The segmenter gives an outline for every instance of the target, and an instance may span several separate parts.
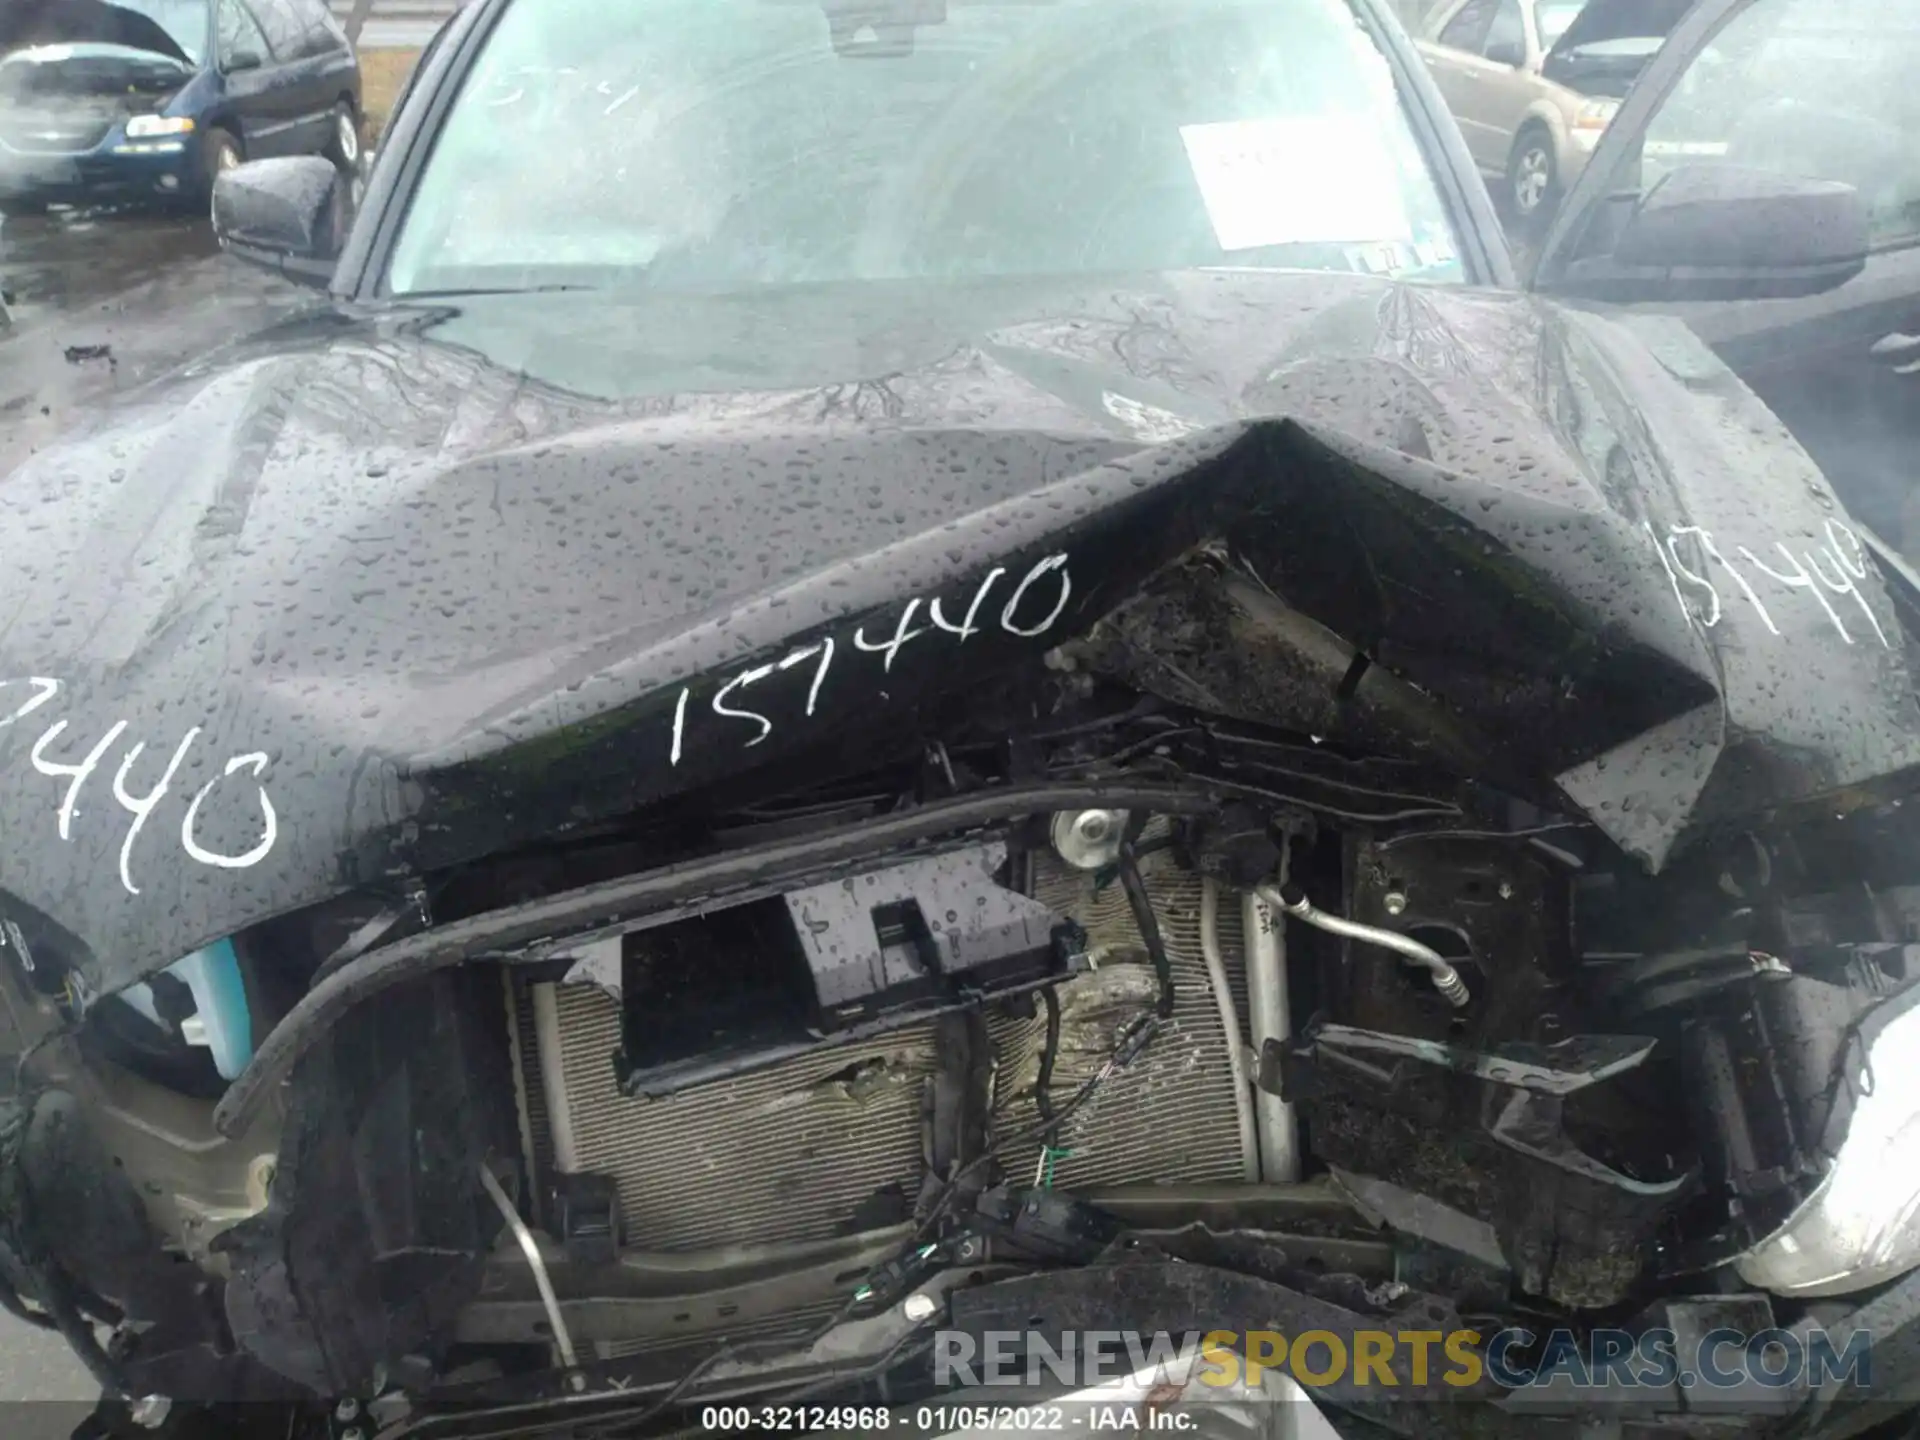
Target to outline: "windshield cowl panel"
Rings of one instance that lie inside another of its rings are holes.
[[[1067,0],[951,7],[939,22],[836,32],[823,6],[743,0],[642,0],[610,10],[592,0],[521,0],[505,11],[439,133],[391,259],[385,289],[398,296],[567,287],[723,295],[802,285],[1161,273],[1228,266],[1463,280],[1456,238],[1384,57],[1341,0],[1275,6],[1268,0]]]

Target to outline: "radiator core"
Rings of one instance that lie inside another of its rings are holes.
[[[546,1173],[570,1156],[572,1170],[611,1176],[619,1188],[627,1246],[668,1253],[815,1241],[895,1222],[889,1204],[910,1204],[921,1183],[926,1147],[926,1091],[936,1064],[934,1025],[922,1025],[863,1045],[828,1051],[654,1101],[621,1095],[612,1064],[622,1038],[618,1003],[595,986],[523,986],[515,1018],[535,1168]],[[1208,983],[1199,940],[1201,882],[1161,850],[1140,862],[1173,968],[1178,1000],[1171,1020],[1139,1060],[1107,1081],[1068,1123],[1052,1182],[1062,1187],[1237,1180],[1242,1176],[1228,1045]],[[1049,1091],[1061,1106],[1111,1055],[1117,1029],[1152,1003],[1156,984],[1123,890],[1066,867],[1048,852],[1035,858],[1035,897],[1086,927],[1101,969],[1061,985],[1062,1041]],[[1034,1091],[1045,1032],[1042,1018],[991,1012],[988,1027],[996,1049],[994,1134],[1013,1137],[1038,1125]],[[1241,1016],[1247,1007],[1238,903],[1223,896],[1219,936]],[[1009,1178],[1027,1184],[1040,1170],[1038,1141],[1013,1147],[1005,1158]]]
[[[1238,1182],[1243,1178],[1230,1054],[1199,943],[1202,880],[1160,850],[1139,861],[1175,978],[1175,1013],[1139,1060],[1103,1083],[1063,1127],[1062,1147],[1071,1153],[1053,1164],[1052,1181],[1061,1188],[1160,1183]],[[1049,1089],[1056,1111],[1103,1066],[1115,1047],[1116,1031],[1157,999],[1157,982],[1146,961],[1144,943],[1120,883],[1098,888],[1095,876],[1070,869],[1049,855],[1036,869],[1034,895],[1057,913],[1072,916],[1088,931],[1092,952],[1124,957],[1061,987],[1062,1041]],[[997,1086],[1005,1106],[1004,1134],[1022,1133],[1040,1123],[1034,1093],[1044,1041],[1044,1022],[1037,1019],[993,1023],[1000,1064]],[[1226,891],[1219,907],[1217,930],[1228,979],[1244,1027],[1248,1004],[1238,897]],[[1042,1171],[1037,1141],[1008,1156],[1009,1178],[1027,1184]]]
[[[549,1105],[564,1104],[576,1171],[611,1176],[619,1189],[627,1245],[662,1252],[813,1241],[894,1222],[898,1215],[855,1226],[862,1206],[893,1186],[910,1205],[923,1166],[923,1085],[936,1064],[932,1025],[919,1026],[867,1044],[831,1050],[741,1077],[714,1081],[659,1100],[627,1098],[616,1085],[612,1061],[621,1044],[619,1006],[596,986],[555,986],[558,1056],[544,1057]],[[540,1044],[556,1043],[550,1030]]]

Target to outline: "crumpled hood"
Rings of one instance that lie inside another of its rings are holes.
[[[1750,394],[1676,322],[1612,322],[1529,299],[1339,276],[1221,274],[1167,276],[1119,287],[1014,284],[878,293],[742,301],[507,299],[397,320],[319,316],[191,368],[0,481],[0,910],[62,950],[92,993],[111,992],[214,938],[376,880],[494,853],[821,747],[838,729],[1022,665],[1089,628],[1195,546],[1227,539],[1290,602],[1444,701],[1655,865],[1694,827],[1890,775],[1919,761],[1905,639],[1878,571],[1813,465]]]

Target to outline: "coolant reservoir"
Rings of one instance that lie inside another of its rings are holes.
[[[180,1037],[188,1044],[208,1048],[218,1074],[227,1081],[236,1078],[252,1057],[253,1041],[250,1013],[236,953],[230,940],[221,940],[182,959],[163,972],[185,984],[194,1003],[195,1011],[180,1022]],[[131,987],[119,998],[157,1025],[163,1025],[150,987],[142,984]]]

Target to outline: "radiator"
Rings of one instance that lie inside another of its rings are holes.
[[[714,1081],[662,1099],[628,1099],[617,1087],[611,1062],[621,1043],[619,1006],[592,986],[555,986],[558,1057],[545,1056],[544,1072],[564,1083],[546,1086],[548,1107],[564,1094],[565,1116],[553,1112],[554,1128],[570,1131],[575,1171],[611,1176],[619,1189],[627,1245],[670,1253],[752,1244],[786,1244],[822,1240],[846,1233],[862,1205],[894,1186],[910,1205],[922,1170],[924,1082],[935,1066],[934,1028],[927,1024],[862,1045],[833,1049],[739,1078]],[[542,1026],[541,1045],[554,1045],[553,1030]],[[873,1221],[872,1229],[901,1217]]]
[[[523,1064],[523,1133],[543,1174],[568,1152],[577,1171],[608,1175],[618,1184],[628,1246],[667,1253],[816,1241],[847,1233],[864,1206],[890,1190],[909,1203],[920,1186],[925,1148],[924,1097],[936,1058],[931,1024],[656,1100],[628,1099],[616,1087],[612,1059],[621,1044],[618,1004],[592,986],[520,986],[513,1026]],[[1133,1066],[1109,1079],[1069,1121],[1064,1141],[1071,1154],[1054,1165],[1053,1182],[1060,1187],[1239,1180],[1241,1172],[1228,1046],[1208,983],[1199,943],[1200,882],[1163,851],[1142,858],[1142,870],[1172,963],[1178,999],[1170,1022]],[[1049,1090],[1058,1108],[1106,1061],[1118,1028],[1153,1003],[1158,988],[1123,891],[1063,865],[1048,852],[1036,859],[1035,896],[1087,928],[1100,969],[1061,986],[1062,1044]],[[1044,1039],[1044,1019],[995,1012],[987,1025],[995,1047],[995,1135],[1013,1137],[1038,1125],[1034,1091]],[[1247,1013],[1238,902],[1228,895],[1220,908],[1220,938],[1240,1015]],[[1011,1148],[1006,1161],[1010,1178],[1025,1183],[1038,1173],[1038,1141]],[[899,1217],[872,1217],[872,1229]]]
[[[1064,1126],[1062,1141],[1069,1154],[1053,1164],[1052,1183],[1062,1188],[1158,1183],[1239,1182],[1244,1175],[1236,1122],[1230,1053],[1202,957],[1200,938],[1201,878],[1178,868],[1170,854],[1161,850],[1140,861],[1177,988],[1173,1015],[1138,1062],[1106,1080]],[[1095,876],[1067,868],[1049,855],[1035,868],[1035,897],[1086,927],[1094,955],[1121,953],[1132,957],[1061,987],[1062,1042],[1049,1089],[1056,1111],[1106,1062],[1114,1047],[1116,1031],[1157,999],[1158,987],[1123,888],[1116,882],[1097,890]],[[991,1023],[1001,1064],[996,1078],[1003,1116],[997,1127],[1002,1135],[1021,1134],[1040,1123],[1034,1093],[1044,1041],[1044,1021],[1036,1019]],[[1245,1024],[1247,997],[1238,896],[1223,892],[1217,929],[1237,1013]],[[1027,1183],[1040,1173],[1037,1141],[1008,1155],[1009,1177]]]

